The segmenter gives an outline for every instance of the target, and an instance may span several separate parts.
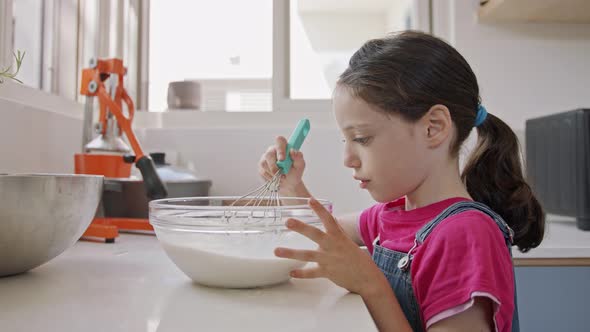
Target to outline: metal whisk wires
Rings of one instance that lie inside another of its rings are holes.
[[[230,218],[235,217],[239,214],[250,218],[254,217],[267,219],[271,216],[273,221],[281,218],[281,200],[279,192],[280,182],[282,175],[288,173],[291,168],[293,162],[288,152],[293,149],[298,150],[301,146],[310,129],[310,124],[308,119],[301,119],[288,141],[286,151],[286,159],[277,162],[278,170],[269,181],[252,191],[240,197],[231,203],[228,209],[224,214],[225,219],[229,222]]]
[[[279,192],[280,181],[282,173],[279,169],[270,180],[261,186],[254,190],[242,196],[233,202],[230,206],[234,206],[238,205],[243,206],[280,206],[281,202]],[[247,202],[243,204],[238,203],[243,200]]]

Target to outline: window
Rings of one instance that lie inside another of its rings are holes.
[[[343,0],[291,0],[275,2],[275,18],[280,22],[274,25],[274,78],[280,78],[273,81],[273,109],[279,111],[295,112],[300,111],[326,111],[330,109],[329,97],[337,77],[346,66],[348,58],[366,39],[382,36],[387,32],[411,28],[430,32],[430,1],[406,0],[369,0],[365,1]]]
[[[11,38],[15,50],[20,50],[25,52],[26,65],[21,67],[17,78],[27,85],[38,89],[42,88],[47,80],[48,73],[45,69],[44,56],[44,51],[50,52],[51,49],[43,49],[44,38],[50,37],[50,33],[44,34],[43,24],[44,20],[44,4],[42,0],[20,0],[13,3],[11,20],[12,24],[13,34]],[[45,86],[48,86],[46,82]]]
[[[271,111],[272,47],[272,0],[245,1],[241,0],[196,0],[192,1],[178,0],[169,1],[152,1],[150,11],[149,46],[149,109],[157,111],[166,109],[168,84],[175,81],[196,81],[200,83],[202,100],[200,109],[208,111]]]
[[[87,67],[90,59],[96,57],[106,58],[113,57],[122,57],[128,69],[126,85],[131,96],[135,101],[138,88],[138,59],[139,19],[142,0],[87,0],[83,1],[73,0],[8,0],[0,2],[0,65],[3,69],[15,63],[11,53],[18,50],[26,52],[18,77],[25,85],[59,95],[71,100],[79,100],[84,99],[78,93],[81,70]]]
[[[168,86],[172,81],[197,81],[200,85],[200,109],[207,111],[232,111],[241,112],[270,111],[288,112],[329,110],[329,99],[337,77],[346,68],[349,57],[367,39],[381,36],[390,31],[411,28],[429,31],[429,1],[407,0],[258,0],[254,1],[232,0],[157,1],[143,0],[0,0],[0,66],[4,68],[13,63],[12,50],[27,51],[19,76],[27,85],[71,99],[83,101],[78,91],[81,70],[87,66],[90,58],[122,57],[128,69],[125,84],[138,109],[164,112],[168,107]]]
[[[349,58],[368,39],[381,37],[388,32],[411,28],[411,0],[375,0],[353,1],[321,0],[297,0],[291,1],[290,14],[290,55],[290,69],[289,94],[291,99],[329,99],[338,77],[347,67]]]
[[[83,69],[88,67],[90,60],[94,58],[121,58],[127,70],[124,83],[126,89],[136,106],[141,102],[140,97],[140,57],[141,37],[139,33],[141,14],[145,1],[137,0],[86,0],[82,1],[66,0],[76,2],[70,7],[77,8],[76,21],[64,25],[60,22],[60,34],[69,34],[63,30],[72,25],[77,27],[78,36],[65,37],[68,41],[72,39],[76,41],[74,48],[78,57],[72,60],[75,64],[73,72],[66,74],[74,78],[76,95],[77,100],[85,99],[78,94],[80,77]],[[62,59],[69,55],[61,54],[58,58]],[[60,52],[66,52],[60,44]],[[60,40],[65,38],[61,35]]]
[[[368,39],[382,36],[390,31],[412,28],[427,30],[428,1],[398,0],[368,0],[362,1],[346,0],[268,0],[248,1],[234,0],[212,1],[208,0],[188,1],[175,0],[164,2],[151,1],[150,16],[149,109],[155,111],[166,110],[168,83],[176,81],[199,81],[201,88],[201,111],[293,111],[328,110],[331,93],[338,76],[347,67],[349,57]]]
[[[69,99],[77,99],[76,79],[77,69],[77,26],[78,22],[77,1],[73,0],[9,0],[3,2],[4,10],[1,16],[13,24],[3,26],[2,34],[6,37],[0,45],[4,49],[10,50],[10,54],[0,59],[4,68],[14,64],[14,60],[11,56],[12,52],[20,51],[26,52],[18,76],[25,85],[52,93],[58,94]]]

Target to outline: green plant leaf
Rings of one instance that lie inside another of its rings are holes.
[[[23,82],[15,77],[19,73],[25,54],[24,50],[21,54],[21,51],[19,50],[18,49],[16,53],[12,52],[15,59],[16,65],[16,71],[13,73],[11,73],[13,66],[11,65],[6,68],[2,70],[0,70],[0,83],[4,82],[3,78],[8,78],[18,82],[22,84]]]

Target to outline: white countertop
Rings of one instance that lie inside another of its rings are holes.
[[[514,248],[513,253],[514,259],[525,258],[541,259],[564,258],[590,258],[590,231],[583,231],[577,228],[575,219],[566,217],[561,217],[552,215],[548,215],[546,225],[545,236],[539,247],[533,249],[526,253],[522,253]]]
[[[216,289],[195,285],[170,261],[161,248],[155,236],[138,234],[122,234],[114,244],[97,243],[81,241],[52,261],[27,273],[10,277],[0,278],[0,330],[14,332],[45,331],[124,332],[145,331],[288,331],[376,331],[374,324],[360,296],[348,292],[325,279],[307,280],[293,280],[274,287],[245,290]]]
[[[233,330],[248,331],[376,331],[375,326],[361,298],[323,279],[309,280],[294,280],[274,287],[245,290],[216,289],[195,285],[169,260],[153,235],[122,234],[113,245],[81,241],[52,261],[25,274],[0,279],[0,325],[2,331],[20,332],[29,331],[102,331],[116,332],[121,331],[229,331]],[[515,258],[545,259],[550,258],[590,258],[590,233],[577,229],[573,219],[550,217],[547,224],[546,236],[541,246],[525,254],[514,251]]]

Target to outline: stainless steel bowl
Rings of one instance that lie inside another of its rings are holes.
[[[22,273],[45,263],[54,258],[73,245],[80,237],[89,225],[96,211],[102,192],[103,176],[85,175],[38,174],[15,174],[13,175],[0,175],[0,277]]]

